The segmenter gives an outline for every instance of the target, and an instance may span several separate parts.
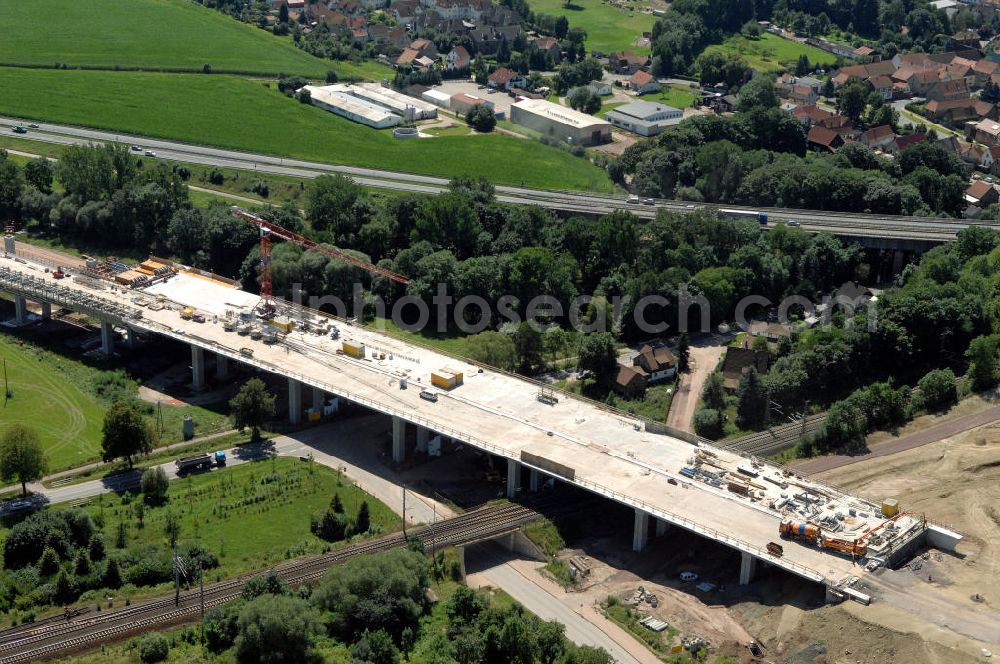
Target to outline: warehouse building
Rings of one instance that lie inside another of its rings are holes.
[[[421,93],[422,99],[433,104],[438,107],[446,109],[450,107],[451,96],[437,89],[429,89]]]
[[[606,121],[542,99],[524,99],[514,103],[511,107],[510,121],[540,132],[550,137],[577,145],[589,146],[605,143],[611,141],[611,125]]]
[[[307,90],[311,96],[311,101],[313,105],[358,123],[377,128],[387,128],[396,126],[401,122],[402,118],[379,105],[359,98],[345,92],[342,88],[347,87],[335,85],[322,87],[307,85],[297,91]]]
[[[377,83],[365,83],[358,85],[345,86],[347,93],[364,100],[381,106],[409,121],[428,119],[437,117],[437,109],[433,104],[382,86]]]
[[[658,134],[668,127],[675,125],[683,119],[683,111],[677,108],[654,102],[640,101],[621,106],[610,111],[605,114],[606,120],[616,127],[644,136],[652,136]]]
[[[492,110],[494,106],[493,102],[477,96],[463,93],[458,93],[451,96],[450,101],[450,108],[455,113],[463,116],[473,107],[479,105],[485,105]]]

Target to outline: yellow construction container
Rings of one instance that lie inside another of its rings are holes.
[[[270,326],[275,328],[282,332],[287,333],[291,332],[294,327],[294,322],[286,317],[279,316],[270,319],[267,321]]]
[[[190,320],[193,316],[195,311],[193,307],[188,306],[183,308],[180,312],[180,317],[183,319]]]
[[[890,517],[896,516],[899,512],[899,507],[898,500],[893,498],[887,498],[883,500],[882,507],[883,516]]]
[[[322,413],[318,411],[314,411],[310,410],[311,411],[307,411],[307,417],[309,422],[315,422],[319,421],[322,417]]]
[[[463,373],[444,369],[431,373],[431,381],[433,385],[441,389],[450,390],[463,384]]]
[[[350,341],[342,341],[342,349],[344,354],[359,359],[364,359],[366,350],[364,343]]]

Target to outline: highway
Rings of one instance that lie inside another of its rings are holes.
[[[144,150],[153,150],[159,159],[306,178],[332,173],[346,174],[364,186],[412,193],[433,194],[447,191],[449,179],[441,177],[330,164],[196,145],[156,138],[40,122],[38,128],[31,128],[24,139],[62,145],[109,142],[140,146]],[[953,241],[957,232],[971,224],[1000,228],[1000,224],[951,219],[857,214],[826,211],[764,208],[772,222],[795,221],[809,232],[826,232],[849,238],[921,243],[928,245]],[[502,185],[496,187],[497,199],[504,203],[535,205],[565,213],[604,214],[617,210],[627,210],[641,218],[653,218],[659,208],[687,214],[700,208],[721,208],[726,206],[698,204],[659,199],[646,204],[630,204],[625,197],[588,192],[552,191]],[[0,127],[12,128],[25,122],[16,118],[0,117]],[[726,208],[757,212],[755,208]]]

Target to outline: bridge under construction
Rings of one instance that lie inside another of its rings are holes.
[[[28,323],[27,301],[41,302],[43,315],[54,307],[83,312],[101,321],[103,353],[114,354],[117,335],[134,344],[138,334],[165,336],[191,347],[192,387],[203,388],[210,364],[219,378],[228,377],[230,362],[240,362],[288,379],[288,419],[295,424],[342,399],[392,417],[393,459],[400,462],[409,454],[407,430],[415,427],[416,450],[426,450],[446,439],[467,444],[506,461],[508,496],[537,490],[547,479],[566,482],[634,509],[633,550],[642,551],[652,535],[669,537],[669,528],[681,528],[740,551],[739,583],[750,583],[759,564],[767,564],[826,587],[833,596],[859,596],[850,586],[878,567],[896,565],[924,544],[951,551],[962,537],[893,505],[872,503],[738,451],[722,449],[692,435],[559,392],[553,392],[527,379],[401,340],[375,329],[282,302],[275,317],[266,320],[254,313],[260,297],[239,289],[236,284],[181,266],[153,267],[154,277],[136,286],[77,272],[54,278],[53,267],[23,252],[8,235],[0,262],[0,290],[13,294],[16,306],[14,325]],[[303,397],[311,389],[310,408],[306,410]]]

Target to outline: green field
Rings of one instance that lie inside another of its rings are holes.
[[[689,107],[699,98],[697,94],[688,89],[677,87],[669,86],[654,94],[643,95],[640,99],[644,101],[659,102],[682,110]]]
[[[650,32],[655,21],[655,16],[637,11],[628,11],[597,0],[576,0],[567,8],[564,0],[529,0],[529,4],[533,12],[554,15],[562,15],[568,17],[570,28],[583,28],[587,33],[586,47],[590,50],[597,50],[606,53],[619,50],[630,50],[642,54],[649,54],[650,48],[634,46],[634,42],[645,32]],[[631,5],[638,9],[646,5],[632,1]]]
[[[69,361],[54,362],[50,355],[30,347],[19,347],[16,339],[4,333],[0,338],[0,357],[4,361],[12,397],[0,406],[0,436],[15,423],[31,427],[39,433],[47,454],[50,468],[58,468],[94,459],[99,449],[104,406],[94,394],[84,391],[71,377],[73,363]]]
[[[769,33],[765,33],[758,39],[753,40],[737,35],[730,37],[721,44],[713,45],[705,49],[705,53],[718,52],[737,55],[745,59],[750,66],[759,71],[772,71],[784,69],[795,65],[800,55],[804,54],[808,57],[810,64],[827,66],[835,63],[837,59],[835,55],[806,44],[789,40]]]
[[[57,63],[85,67],[201,70],[206,63],[214,70],[272,74],[283,73],[322,77],[329,68],[345,74],[356,74],[350,68],[314,57],[295,47],[290,38],[280,38],[187,0],[39,0],[31,3],[3,2],[4,37],[0,41],[0,63],[52,67]]]
[[[411,141],[396,141],[389,132],[367,128],[314,107],[301,104],[278,93],[271,84],[236,77],[152,73],[42,70],[0,68],[0,114],[114,130],[229,148],[270,153],[341,164],[445,176],[485,176],[497,182],[541,187],[609,191],[612,185],[605,172],[584,159],[538,143],[497,134],[471,137],[449,136]]]

